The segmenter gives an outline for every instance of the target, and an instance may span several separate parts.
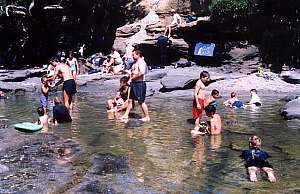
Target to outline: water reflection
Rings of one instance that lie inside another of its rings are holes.
[[[298,150],[300,134],[299,132],[300,122],[282,120],[278,113],[282,104],[274,102],[274,97],[264,97],[264,105],[254,113],[249,109],[240,110],[218,107],[218,111],[221,115],[224,129],[221,135],[213,136],[200,136],[192,138],[189,132],[194,126],[186,121],[191,118],[191,101],[176,99],[169,100],[149,98],[147,102],[149,106],[152,121],[148,123],[141,123],[137,118],[143,114],[137,109],[127,123],[121,122],[115,118],[119,116],[108,117],[105,107],[105,99],[96,95],[85,93],[78,93],[76,100],[76,105],[72,116],[74,121],[70,124],[63,124],[56,126],[49,126],[48,132],[53,133],[65,138],[74,138],[84,145],[86,153],[103,152],[111,152],[123,155],[129,158],[128,162],[137,181],[143,184],[152,191],[156,193],[166,192],[175,193],[191,193],[200,191],[206,193],[214,193],[220,191],[231,193],[242,193],[244,188],[249,188],[249,183],[242,162],[239,158],[240,152],[235,150],[247,148],[249,134],[256,134],[263,137],[264,141],[263,148],[272,154],[272,163],[278,175],[278,183],[270,187],[267,182],[262,181],[250,190],[254,192],[263,193],[267,189],[279,193],[285,188],[292,189],[299,185],[300,163],[300,154]],[[0,115],[11,120],[11,124],[34,120],[36,116],[35,109],[38,105],[37,98],[33,95],[11,97],[3,102],[0,99]],[[235,145],[235,149],[231,149],[230,145]]]

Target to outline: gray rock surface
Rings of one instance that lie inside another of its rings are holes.
[[[283,75],[283,80],[289,83],[296,84],[300,84],[300,72],[296,71],[289,71],[289,73],[284,76]]]
[[[282,117],[283,115],[285,119],[300,119],[300,98],[299,98],[292,100],[287,103],[284,107],[281,113]]]
[[[0,164],[0,174],[4,173],[9,171],[9,169],[6,165]]]

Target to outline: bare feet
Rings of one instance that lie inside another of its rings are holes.
[[[268,168],[266,167],[262,169],[266,172],[266,173],[269,181],[273,183],[276,182],[276,178],[274,174],[274,170],[272,168]]]
[[[251,177],[249,177],[251,182],[257,182],[257,175],[256,177],[257,168],[255,167],[248,167],[248,172],[250,176]]]
[[[149,117],[145,117],[138,120],[145,122],[150,122],[150,118]]]
[[[250,174],[250,181],[253,182],[257,182],[257,178],[256,173],[252,172]]]

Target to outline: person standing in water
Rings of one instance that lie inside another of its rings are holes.
[[[69,65],[72,75],[74,79],[75,81],[76,79],[76,77],[79,71],[78,64],[78,62],[74,55],[74,52],[72,51],[69,52],[69,57],[67,59],[67,64]]]
[[[68,110],[71,111],[73,107],[72,100],[73,95],[77,92],[76,89],[76,84],[72,74],[69,66],[64,63],[60,63],[58,59],[59,58],[52,58],[50,61],[50,62],[53,66],[55,69],[54,75],[47,79],[48,80],[55,80],[58,76],[60,73],[63,78],[63,97],[64,103]]]
[[[200,74],[200,78],[197,82],[195,87],[194,94],[193,108],[192,109],[193,119],[195,119],[195,125],[194,130],[199,130],[199,125],[203,110],[204,110],[205,91],[205,83],[207,83],[209,81],[210,77],[209,73],[206,71],[202,71]]]
[[[128,119],[128,117],[133,105],[133,101],[136,100],[140,106],[144,115],[145,116],[139,120],[146,122],[150,121],[150,117],[148,111],[148,107],[145,102],[146,92],[146,87],[145,76],[147,68],[147,65],[145,61],[141,51],[139,50],[134,50],[133,52],[134,64],[133,64],[128,83],[131,85],[130,92],[129,100],[128,101],[128,105],[125,113],[120,119],[125,120],[123,119]]]

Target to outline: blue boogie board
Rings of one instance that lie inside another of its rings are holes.
[[[20,130],[18,131],[29,132],[35,132],[40,130],[44,127],[41,125],[39,125],[34,123],[26,122],[22,122],[24,123],[19,123],[14,125],[15,129]]]

